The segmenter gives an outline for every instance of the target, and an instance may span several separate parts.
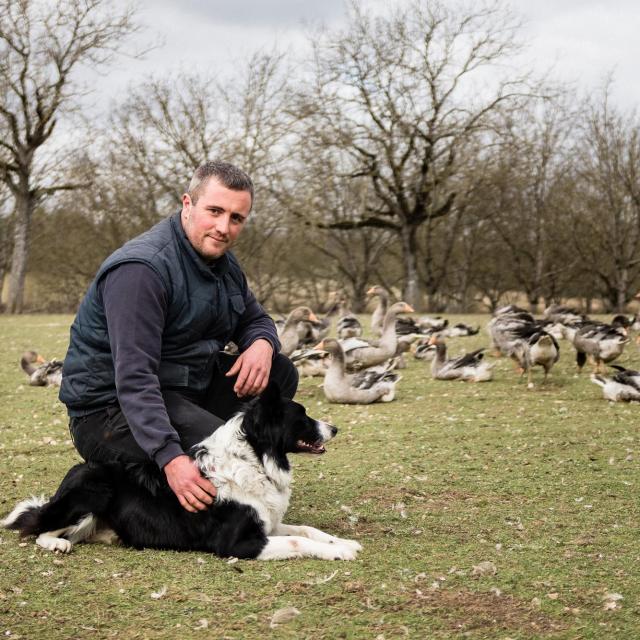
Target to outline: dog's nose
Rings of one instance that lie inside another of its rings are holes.
[[[332,436],[335,436],[337,434],[338,430],[338,428],[332,425],[330,426],[331,430]]]

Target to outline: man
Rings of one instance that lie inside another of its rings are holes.
[[[292,398],[297,388],[297,372],[289,360],[278,353],[279,345],[273,321],[255,299],[234,256],[229,252],[245,225],[253,204],[253,183],[247,174],[227,162],[208,162],[197,169],[182,200],[182,210],[124,245],[104,261],[82,302],[72,327],[70,345],[64,364],[60,398],[69,411],[71,438],[85,461],[154,462],[163,469],[170,486],[182,506],[193,513],[212,504],[216,489],[208,479],[202,477],[185,451],[211,433],[241,407],[243,401],[262,392],[271,377],[278,382],[284,396]],[[221,351],[230,339],[239,346],[240,356],[230,356]]]

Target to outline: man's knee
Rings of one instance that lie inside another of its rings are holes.
[[[270,379],[278,383],[283,396],[292,399],[297,391],[299,376],[296,368],[288,357],[281,354],[277,354],[272,364]]]

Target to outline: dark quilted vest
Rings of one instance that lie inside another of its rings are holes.
[[[243,293],[245,279],[235,258],[228,252],[211,267],[199,257],[184,234],[178,214],[162,221],[146,232],[128,242],[104,261],[81,304],[71,330],[70,344],[64,363],[60,399],[67,406],[70,415],[82,415],[116,402],[115,374],[105,315],[98,287],[99,280],[111,269],[125,262],[142,262],[149,265],[160,276],[166,288],[168,300],[167,316],[163,333],[161,357],[158,375],[162,388],[187,388],[193,391],[203,391],[209,385],[217,354],[230,339],[245,308]]]

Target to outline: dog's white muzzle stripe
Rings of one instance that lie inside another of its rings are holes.
[[[327,442],[333,438],[335,434],[336,430],[333,426],[323,421],[316,421],[319,433],[320,433],[323,443]]]

